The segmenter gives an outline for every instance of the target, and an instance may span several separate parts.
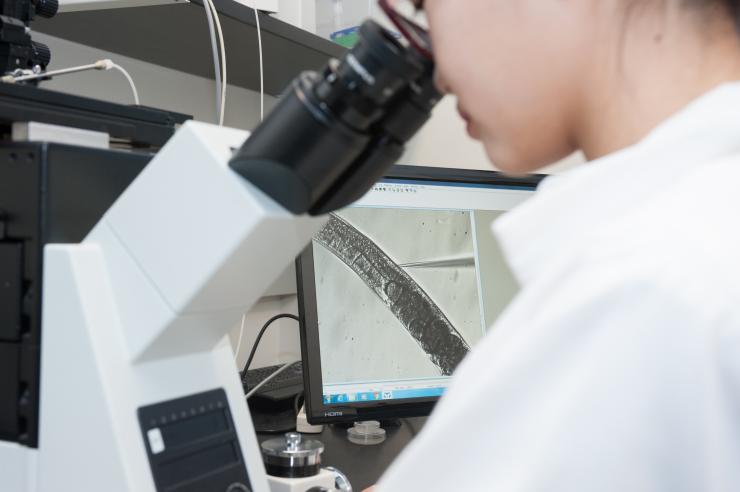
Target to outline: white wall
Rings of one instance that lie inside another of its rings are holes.
[[[279,11],[276,17],[281,20],[303,29],[315,32],[316,24],[316,9],[310,0],[279,0]]]

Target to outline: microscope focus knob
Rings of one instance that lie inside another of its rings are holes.
[[[300,433],[290,432],[279,438],[271,439],[261,443],[263,459],[267,473],[273,477],[292,478],[302,478],[315,476],[320,473],[321,457],[324,447],[321,442],[314,440],[304,440]]]
[[[347,476],[342,472],[334,467],[326,467],[325,469],[330,472],[334,474],[335,478],[335,489],[341,492],[353,492],[352,486]]]
[[[44,70],[50,62],[51,58],[51,52],[49,48],[46,44],[34,41],[31,41],[31,47],[33,51],[33,60],[34,64],[39,64]]]
[[[286,444],[287,450],[291,451],[295,451],[299,448],[302,438],[301,434],[293,432],[290,432],[285,435],[286,440]]]
[[[56,15],[58,11],[59,5],[59,0],[35,0],[35,6],[36,14],[42,17],[46,18],[50,18]]]

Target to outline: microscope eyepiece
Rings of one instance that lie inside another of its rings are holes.
[[[291,89],[233,157],[230,164],[233,169],[293,213],[319,215],[349,205],[364,194],[402,154],[406,141],[412,137],[428,119],[440,96],[433,83],[433,64],[402,44],[394,35],[373,21],[366,21],[359,30],[359,42],[341,60],[332,60],[319,72],[306,72],[293,81]]]

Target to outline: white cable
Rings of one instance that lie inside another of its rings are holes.
[[[132,78],[128,72],[124,68],[117,64],[112,63],[111,68],[116,70],[123,74],[127,80],[132,90],[134,98],[135,103],[137,106],[141,104],[140,103],[138,92],[134,82]]]
[[[99,66],[99,62],[84,65],[49,71],[41,73],[15,76],[11,74],[2,77],[2,82],[19,82],[32,80],[40,78],[50,77],[58,75],[62,75],[103,68]]]
[[[221,71],[220,58],[217,38],[216,37],[216,30],[212,12],[210,5],[206,2],[204,6],[208,23],[210,39],[211,41],[212,55],[214,66],[214,74],[216,86],[216,118],[218,119],[221,112]]]
[[[245,399],[248,399],[256,393],[259,389],[281,373],[283,372],[289,367],[296,362],[289,362],[282,366],[262,381],[252,389],[245,395]]]
[[[227,83],[227,72],[225,47],[223,33],[218,12],[215,7],[212,0],[205,0],[207,7],[211,9],[216,26],[219,42],[221,58],[221,89],[220,110],[218,118],[218,124],[223,126],[225,111],[225,103]]]
[[[219,44],[221,59],[220,68],[221,66],[221,89],[218,120],[218,125],[223,125],[225,113],[225,102],[227,83],[227,72],[226,61],[225,44],[219,14],[212,0],[205,0],[213,15],[213,18],[215,22]]]
[[[77,66],[34,74],[23,75],[15,76],[11,74],[1,77],[0,81],[5,82],[13,83],[26,81],[81,72],[91,70],[109,70],[113,69],[117,70],[123,74],[127,80],[133,92],[134,100],[136,105],[140,104],[138,92],[132,77],[124,68],[109,59],[102,59],[90,64]]]
[[[244,313],[242,318],[241,323],[238,340],[235,353],[234,356],[236,362],[237,359],[239,354],[240,348],[241,345],[244,332],[245,324],[246,313]]]
[[[263,57],[262,40],[259,13],[258,9],[254,9],[255,14],[257,34],[258,39],[259,57],[260,81],[260,121],[263,121],[264,117],[264,76]]]

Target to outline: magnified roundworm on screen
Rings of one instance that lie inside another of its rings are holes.
[[[314,239],[354,271],[363,281],[382,301],[405,328],[439,369],[442,375],[451,375],[457,366],[469,351],[470,347],[440,309],[425,291],[373,241],[339,216],[332,214],[329,221],[321,230]]]

